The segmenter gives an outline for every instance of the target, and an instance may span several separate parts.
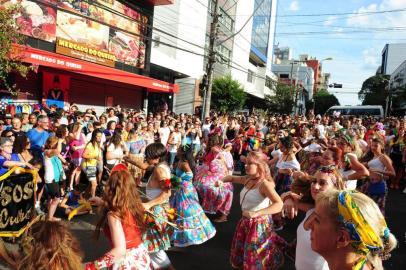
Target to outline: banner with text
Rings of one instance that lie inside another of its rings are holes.
[[[9,237],[21,235],[34,216],[34,186],[33,175],[29,173],[25,173],[23,174],[11,175],[2,181],[1,182],[2,187],[0,195],[0,237]]]

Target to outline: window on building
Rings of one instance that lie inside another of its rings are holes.
[[[289,74],[281,74],[280,73],[279,78],[284,78],[289,79]]]
[[[255,73],[253,72],[254,71],[248,70],[247,77],[247,81],[251,83],[254,83],[255,81]]]
[[[222,45],[218,47],[218,52],[221,56],[220,58],[221,60],[219,61],[226,64],[230,64],[231,55],[232,51],[230,49],[223,45]]]
[[[268,76],[266,76],[265,81],[265,86],[271,89],[272,89],[272,79]]]
[[[224,10],[220,8],[220,12],[221,16],[219,18],[219,22],[223,25],[230,31],[232,32],[234,27],[234,21],[231,16],[228,15]]]

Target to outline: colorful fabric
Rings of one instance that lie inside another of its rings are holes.
[[[143,245],[139,245],[138,247],[126,250],[126,254],[119,260],[114,262],[114,258],[109,254],[102,258],[92,263],[86,265],[85,270],[114,270],[152,270],[151,261],[147,251]]]
[[[216,231],[210,220],[208,219],[199,203],[198,196],[192,182],[193,174],[184,172],[178,168],[176,170],[176,175],[182,179],[180,188],[174,190],[170,202],[171,207],[175,208],[178,215],[176,222],[178,229],[174,229],[171,240],[172,239],[174,246],[181,247],[200,244],[205,242],[213,237],[216,233]]]
[[[230,262],[233,267],[235,268],[247,270],[268,269],[280,269],[284,262],[284,250],[287,245],[284,239],[277,235],[272,229],[273,224],[271,216],[266,215],[250,219],[245,217],[241,218],[237,226],[232,242]]]
[[[160,204],[162,205],[157,205],[150,209],[154,216],[154,222],[153,226],[149,226],[147,230],[143,235],[142,239],[146,248],[147,248],[148,252],[157,252],[160,250],[165,250],[169,249],[170,245],[170,236],[172,232],[171,229],[167,223],[168,219],[165,209],[170,206],[167,204]]]
[[[372,251],[375,252],[383,249],[384,247],[381,237],[389,237],[389,231],[384,219],[381,220],[382,228],[384,228],[380,235],[377,235],[373,229],[366,220],[363,214],[357,205],[352,199],[351,194],[356,193],[353,191],[341,191],[338,196],[338,202],[339,220],[350,234],[353,248],[362,256],[361,258],[353,268],[353,270],[358,270],[362,269],[367,259],[367,254]]]
[[[147,251],[144,245],[140,245],[136,248],[128,249],[126,253],[123,258],[118,261],[119,262],[114,263],[113,268],[115,270],[152,270],[151,261]]]
[[[218,212],[228,215],[231,207],[233,195],[233,187],[231,183],[225,183],[221,186],[215,188],[215,183],[219,180],[223,178],[227,175],[227,169],[225,163],[219,159],[215,159],[207,165],[205,164],[197,168],[194,185],[198,193],[201,205],[205,212],[211,214],[215,214]]]

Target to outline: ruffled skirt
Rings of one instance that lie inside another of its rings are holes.
[[[175,208],[177,215],[176,224],[179,229],[174,229],[171,239],[172,239],[174,246],[181,247],[200,244],[212,238],[216,233],[216,231],[210,220],[208,219],[199,203],[198,196],[194,187],[191,181],[184,180],[179,188],[174,191],[170,201],[171,207]]]
[[[148,230],[144,233],[142,238],[145,246],[149,252],[157,252],[161,250],[166,250],[170,248],[170,236],[172,232],[172,228],[167,224],[168,218],[166,213],[165,208],[170,206],[167,204],[163,204],[152,207],[150,210],[154,215],[154,224],[148,224]]]
[[[277,269],[281,268],[284,262],[284,251],[287,245],[284,239],[275,233],[272,229],[272,217],[267,215],[249,219],[245,217],[241,218],[237,226],[232,242],[230,262],[234,268],[242,268],[245,270],[272,269]]]

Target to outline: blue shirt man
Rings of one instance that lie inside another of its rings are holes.
[[[48,131],[47,131],[49,123],[49,121],[48,117],[42,115],[38,117],[37,123],[37,127],[36,127],[32,129],[27,132],[27,137],[29,138],[31,145],[31,149],[29,149],[33,152],[34,156],[36,154],[42,154],[45,143],[49,137],[50,135]]]

